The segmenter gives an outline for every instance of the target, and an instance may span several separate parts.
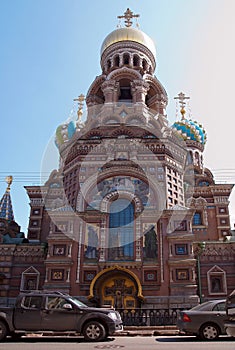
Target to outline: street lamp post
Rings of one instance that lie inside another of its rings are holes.
[[[201,263],[200,259],[203,252],[205,248],[205,242],[200,242],[198,243],[197,258],[197,262],[198,278],[198,285],[199,295],[200,305],[202,302],[202,292],[201,275]]]

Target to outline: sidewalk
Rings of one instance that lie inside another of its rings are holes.
[[[125,326],[123,331],[114,333],[112,336],[119,337],[124,336],[128,336],[132,337],[137,336],[158,336],[162,335],[171,336],[178,335],[179,331],[176,326]],[[52,337],[54,336],[65,337],[70,336],[67,334],[62,332],[58,332],[54,333],[52,331],[50,335],[49,336],[46,332],[44,335],[42,331],[41,333],[27,334],[26,337],[37,337],[48,336]],[[72,334],[69,335],[72,336]]]
[[[175,326],[124,326],[124,331],[115,333],[115,336],[153,336],[166,335],[171,336],[180,334],[179,333],[179,329]]]

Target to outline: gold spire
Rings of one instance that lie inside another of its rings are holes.
[[[79,98],[75,98],[74,101],[78,102],[78,109],[77,113],[78,119],[78,123],[81,123],[81,119],[83,114],[83,107],[85,99],[85,96],[82,94],[81,94],[77,97]]]
[[[182,116],[182,119],[186,119],[185,118],[184,116],[186,112],[185,108],[186,102],[184,101],[191,98],[187,96],[182,92],[180,92],[177,97],[174,97],[174,99],[179,100],[180,108],[181,108],[180,112]]]
[[[126,28],[127,27],[131,27],[133,23],[131,20],[133,18],[137,18],[141,15],[137,14],[133,14],[133,13],[128,7],[127,9],[124,13],[124,15],[117,16],[118,19],[120,19],[124,18],[126,20],[124,20]]]
[[[6,183],[8,184],[7,191],[10,191],[10,187],[13,181],[13,176],[7,176],[5,179]]]

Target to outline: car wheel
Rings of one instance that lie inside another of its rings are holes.
[[[0,341],[6,340],[5,339],[8,333],[7,327],[4,322],[0,321]]]
[[[83,329],[83,333],[85,340],[94,342],[103,340],[106,336],[106,331],[103,325],[100,323],[96,321],[91,321],[86,324],[85,325]]]
[[[213,340],[217,339],[220,333],[218,326],[212,323],[208,323],[201,326],[199,333],[200,338],[204,340]]]

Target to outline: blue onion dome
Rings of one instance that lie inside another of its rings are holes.
[[[56,131],[55,142],[56,146],[59,147],[63,144],[68,141],[72,138],[76,131],[76,123],[73,121],[69,121],[71,122],[67,122],[57,127]]]
[[[207,139],[206,132],[202,125],[197,122],[190,119],[188,119],[182,118],[180,121],[176,122],[172,125],[173,130],[177,131],[177,132],[183,139],[185,141],[189,140],[198,142],[202,145],[204,146],[206,142]]]

